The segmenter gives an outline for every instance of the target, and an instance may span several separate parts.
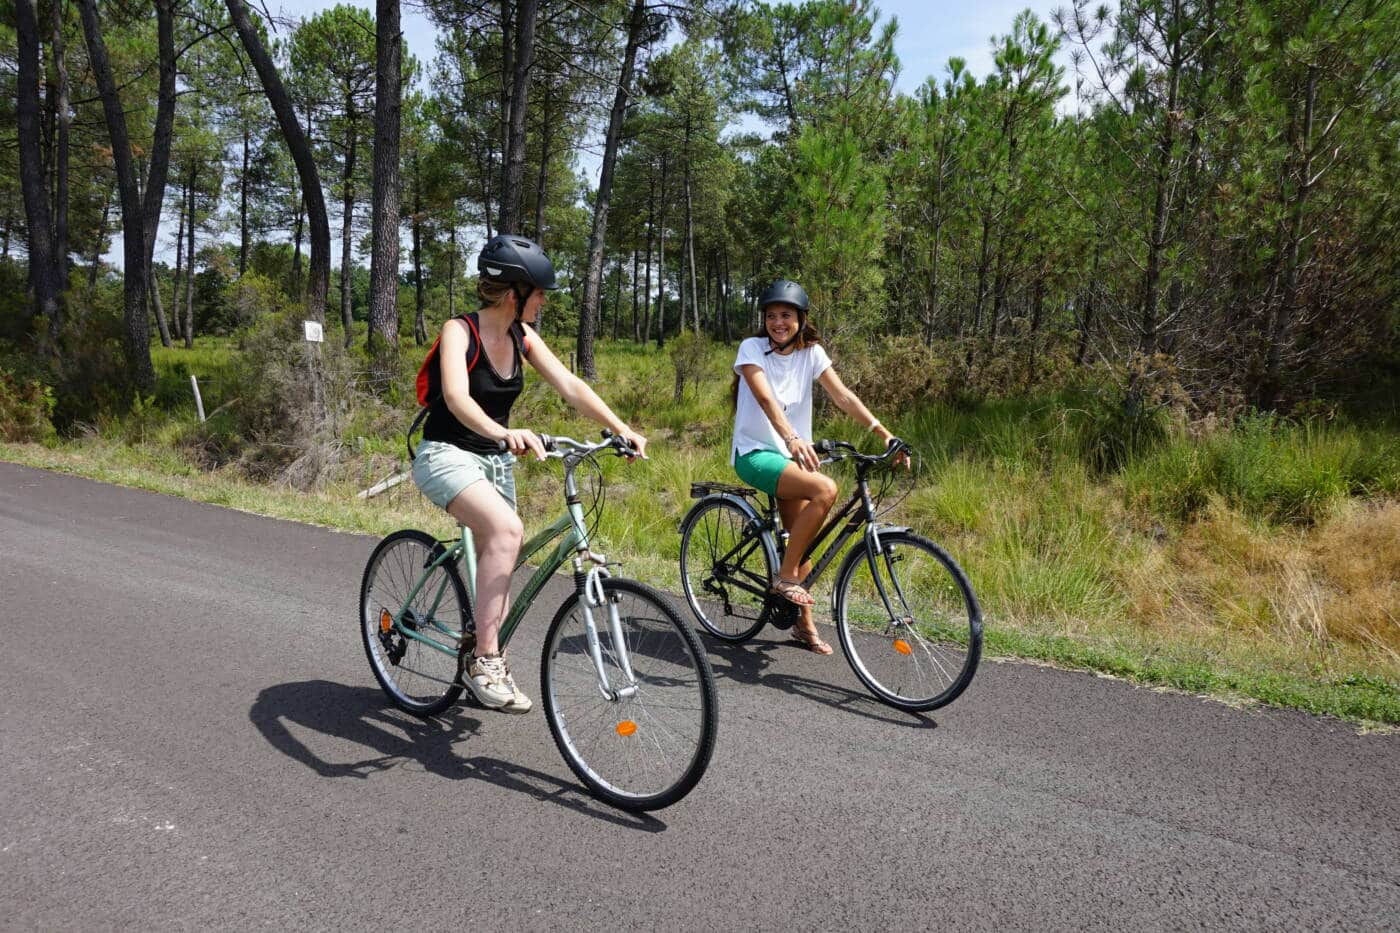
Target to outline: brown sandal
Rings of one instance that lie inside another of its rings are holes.
[[[815,605],[815,601],[808,591],[796,581],[788,580],[779,577],[773,584],[769,591],[800,607],[809,607]]]
[[[816,654],[825,656],[833,653],[832,647],[822,639],[818,632],[806,632],[799,628],[794,628],[791,633],[793,640],[802,647]]]

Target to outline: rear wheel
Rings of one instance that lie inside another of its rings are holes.
[[[444,546],[428,534],[415,530],[402,530],[385,537],[374,550],[365,568],[361,592],[361,632],[370,667],[384,691],[397,706],[418,716],[431,716],[448,709],[459,697],[463,689],[458,680],[458,654],[464,632],[471,624],[465,587],[454,563],[448,562],[432,569],[415,595],[408,596]]]
[[[710,761],[717,731],[717,698],[713,675],[699,640],[660,593],[635,581],[611,578],[602,581],[607,603],[593,610],[601,659],[611,693],[604,695],[590,648],[583,604],[576,592],[560,607],[548,631],[541,667],[542,696],[549,728],[567,764],[597,798],[627,810],[655,810],[681,800],[699,781]],[[609,619],[615,609],[633,676],[627,677]]]
[[[979,663],[982,640],[981,610],[965,575],[951,556],[929,540],[907,531],[881,533],[879,551],[873,554],[864,544],[851,548],[836,579],[836,618],[839,640],[856,675],[877,698],[892,706],[911,711],[927,711],[948,704],[967,688]]]
[[[776,565],[775,556],[761,533],[747,531],[754,518],[730,500],[716,499],[701,504],[688,515],[682,530],[680,557],[682,583],[689,606],[704,629],[719,640],[736,643],[750,639],[763,627],[765,599]]]

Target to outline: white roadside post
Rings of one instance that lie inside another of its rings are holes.
[[[206,417],[203,405],[200,391],[196,376],[191,373],[190,378],[199,419],[201,423],[206,422]]]

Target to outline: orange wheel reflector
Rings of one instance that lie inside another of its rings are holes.
[[[386,610],[381,610],[380,623],[381,632],[387,633],[393,628],[393,616]]]
[[[893,643],[894,650],[903,655],[908,655],[912,654],[912,649],[909,643],[902,639],[896,639]]]
[[[616,726],[616,733],[624,737],[633,735],[637,730],[637,725],[634,721],[628,720],[624,720]]]

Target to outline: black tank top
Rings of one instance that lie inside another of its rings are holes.
[[[523,390],[523,360],[528,354],[523,328],[519,320],[512,322],[509,331],[513,348],[511,374],[505,378],[495,371],[485,350],[480,344],[479,316],[475,312],[461,317],[468,325],[469,338],[466,354],[469,367],[469,395],[496,424],[508,429],[510,408]],[[441,381],[441,363],[429,367],[429,412],[423,426],[423,440],[446,442],[477,454],[493,454],[501,452],[498,443],[479,434],[462,424],[449,409],[442,394]]]

